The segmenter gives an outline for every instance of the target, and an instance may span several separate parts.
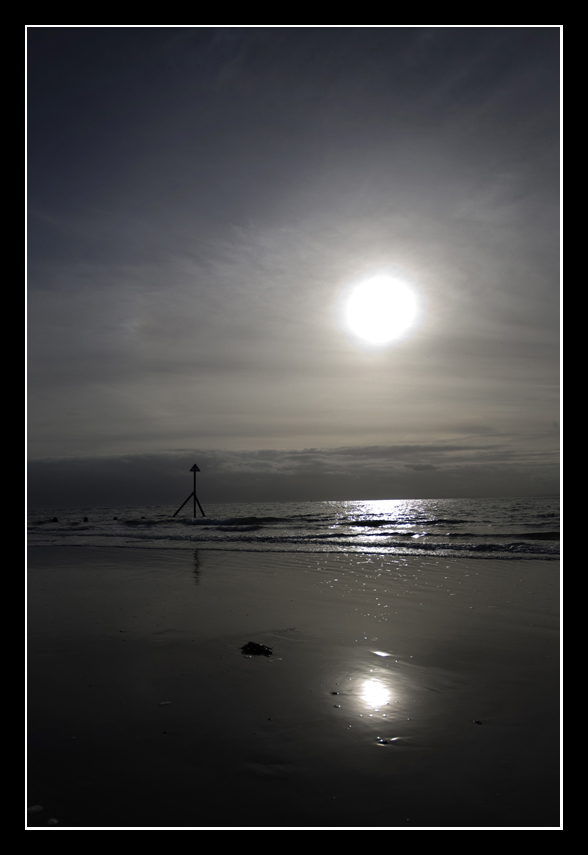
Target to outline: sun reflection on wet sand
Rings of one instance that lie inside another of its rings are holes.
[[[382,681],[370,678],[364,682],[362,686],[361,697],[369,709],[377,709],[389,703],[392,697],[392,693]]]

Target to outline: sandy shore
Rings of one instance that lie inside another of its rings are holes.
[[[390,556],[308,555],[55,547],[29,550],[29,746],[28,805],[43,808],[28,813],[29,826],[112,828],[547,828],[559,826],[559,563],[550,561],[393,560]],[[250,640],[271,647],[274,655],[245,657],[239,649]]]

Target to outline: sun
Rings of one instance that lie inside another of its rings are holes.
[[[405,338],[416,326],[420,313],[419,301],[416,292],[400,276],[385,272],[354,282],[346,291],[342,309],[344,327],[363,344],[373,347],[382,347]]]

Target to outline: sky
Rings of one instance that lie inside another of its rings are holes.
[[[559,491],[560,122],[560,31],[558,27],[30,27],[27,32],[28,388],[29,507],[180,503],[191,488],[190,466],[200,466],[199,495],[208,502],[548,495]],[[401,338],[385,344],[371,345],[350,332],[342,316],[351,287],[384,275],[409,285],[419,307],[414,324]]]

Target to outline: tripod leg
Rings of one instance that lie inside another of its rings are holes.
[[[192,492],[180,507],[173,515],[174,518],[182,509],[193,496],[195,494]]]

